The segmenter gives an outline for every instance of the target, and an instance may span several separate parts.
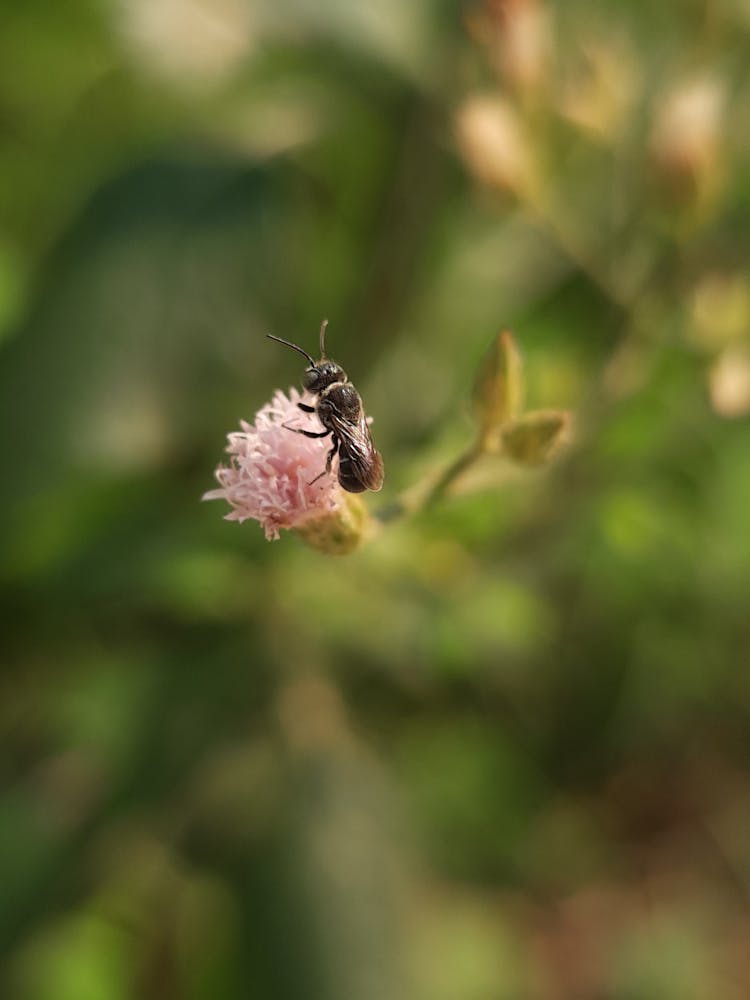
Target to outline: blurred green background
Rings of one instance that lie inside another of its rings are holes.
[[[0,996],[33,1000],[278,998],[282,1000],[733,1000],[750,996],[750,333],[750,7],[742,0],[543,5],[542,0],[385,0],[367,5],[338,0],[29,0],[0,10],[0,430],[5,465],[1,501],[3,643],[0,823]],[[329,344],[363,394],[386,465],[386,492],[367,500],[374,512],[449,463],[472,436],[469,387],[491,336],[511,326],[525,355],[529,405],[573,410],[574,442],[552,465],[530,471],[490,464],[432,510],[395,523],[354,556],[326,559],[289,534],[271,545],[255,523],[227,524],[221,504],[200,504],[231,429],[301,375],[298,359],[263,338],[268,330],[313,349],[322,317],[330,317]]]

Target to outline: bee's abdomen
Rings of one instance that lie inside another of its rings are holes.
[[[341,458],[339,466],[338,480],[343,489],[348,492],[355,493],[363,492],[368,488],[362,480],[352,469],[350,460]]]

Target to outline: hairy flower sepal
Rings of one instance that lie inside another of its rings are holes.
[[[342,491],[342,501],[339,507],[329,514],[318,518],[310,518],[292,530],[309,546],[323,553],[331,555],[346,555],[358,548],[373,532],[373,524],[366,506],[361,497]]]
[[[335,464],[329,473],[322,475],[330,445],[328,438],[312,438],[294,432],[293,428],[317,432],[322,428],[317,418],[300,410],[298,403],[312,403],[312,397],[291,388],[288,396],[280,391],[256,415],[254,425],[241,420],[241,430],[229,434],[226,450],[230,457],[228,464],[218,466],[215,475],[220,487],[204,494],[203,500],[225,499],[232,508],[225,519],[241,522],[252,518],[260,523],[268,540],[278,540],[280,530],[292,530],[317,550],[333,554],[343,554],[353,551],[369,533],[369,519],[366,508],[360,498],[344,491],[338,483]]]

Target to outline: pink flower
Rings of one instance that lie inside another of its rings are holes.
[[[331,446],[329,438],[311,439],[295,433],[283,424],[315,431],[323,430],[317,418],[298,409],[297,402],[312,404],[315,399],[292,388],[287,396],[278,389],[272,400],[256,414],[254,426],[240,420],[242,430],[228,434],[229,464],[217,467],[215,475],[221,487],[203,494],[203,500],[225,499],[232,508],[225,519],[242,522],[250,518],[261,522],[268,540],[278,539],[280,530],[297,528],[309,521],[330,517],[345,507],[346,499],[338,483],[335,463],[331,473],[311,482],[325,469],[326,457]]]

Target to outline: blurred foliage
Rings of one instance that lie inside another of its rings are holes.
[[[3,606],[0,995],[28,1000],[180,998],[683,1000],[750,996],[750,531],[750,141],[750,11],[744,0],[646,4],[481,0],[368,4],[255,0],[32,0],[0,10],[0,430],[6,463],[0,523]],[[256,525],[223,523],[214,505],[200,505],[228,431],[300,374],[290,356],[267,345],[266,330],[311,345],[323,315],[330,317],[329,344],[364,396],[386,464],[385,505],[450,461],[471,438],[471,387],[492,336],[511,327],[524,356],[529,411],[551,406],[574,411],[573,444],[549,466],[526,469],[487,455],[437,504],[393,523],[357,555],[328,560],[289,536],[269,545]]]

